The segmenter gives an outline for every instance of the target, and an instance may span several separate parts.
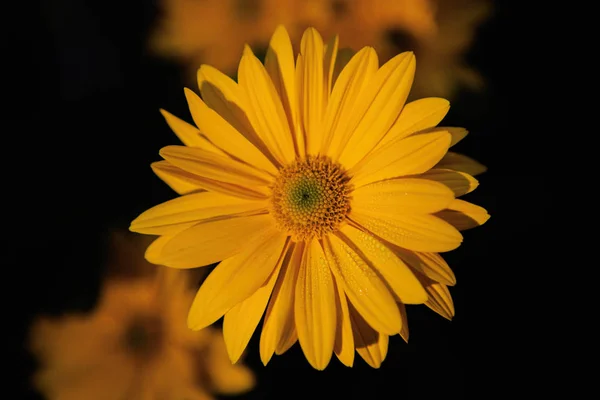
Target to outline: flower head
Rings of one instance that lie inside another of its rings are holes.
[[[165,160],[153,164],[154,172],[182,196],[146,211],[131,223],[131,231],[160,236],[145,251],[149,261],[175,268],[193,268],[220,262],[198,291],[188,316],[188,326],[200,330],[224,316],[224,335],[231,361],[237,362],[264,314],[260,343],[261,358],[266,364],[274,353],[281,354],[298,340],[311,366],[324,369],[334,352],[344,365],[353,365],[355,349],[371,366],[378,367],[386,355],[389,336],[399,334],[408,339],[405,304],[426,304],[449,319],[453,314],[452,301],[446,286],[455,284],[454,274],[438,253],[453,250],[463,242],[459,230],[481,224],[489,218],[484,209],[455,198],[476,188],[477,182],[468,172],[481,172],[483,166],[463,156],[448,153],[448,149],[468,133],[462,128],[436,127],[450,108],[446,100],[431,97],[406,104],[416,65],[413,53],[402,53],[380,66],[374,48],[364,47],[344,65],[338,60],[338,37],[325,44],[313,27],[306,30],[296,59],[286,30],[280,26],[272,37],[264,66],[246,46],[238,69],[238,83],[206,64],[197,71],[201,98],[188,89],[185,93],[197,128],[162,110],[167,122],[186,146],[167,146],[159,152]]]
[[[56,318],[42,317],[34,323],[31,333],[31,350],[41,364],[33,379],[35,387],[49,399],[74,400],[158,398],[173,399],[210,399],[213,392],[230,394],[243,392],[252,388],[255,380],[247,367],[232,365],[228,359],[222,334],[219,330],[209,328],[195,333],[185,327],[185,317],[193,297],[187,278],[188,274],[182,271],[161,269],[157,276],[122,280],[111,279],[105,283],[96,309],[88,314],[71,314]]]

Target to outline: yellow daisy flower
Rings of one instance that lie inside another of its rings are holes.
[[[355,349],[371,366],[378,367],[386,355],[389,335],[408,335],[404,305],[425,303],[447,315],[451,314],[446,286],[455,284],[452,271],[437,253],[456,249],[463,241],[459,229],[481,224],[489,217],[482,208],[455,198],[474,189],[478,182],[468,173],[451,168],[480,170],[482,165],[459,155],[446,156],[448,149],[468,133],[463,128],[436,128],[449,109],[447,100],[429,97],[405,104],[415,74],[415,56],[410,52],[400,54],[380,67],[375,49],[365,46],[342,68],[338,59],[338,37],[325,44],[316,29],[306,29],[296,60],[287,31],[279,26],[272,37],[264,66],[247,46],[239,64],[238,83],[206,64],[197,71],[201,98],[189,89],[184,90],[196,128],[163,110],[166,121],[186,146],[168,146],[159,151],[164,160],[152,165],[156,174],[182,196],[146,211],[131,223],[131,231],[160,236],[147,248],[146,257],[150,262],[176,268],[193,268],[220,262],[198,291],[188,315],[188,326],[197,331],[224,317],[224,336],[231,361],[236,363],[264,314],[260,343],[261,360],[266,364],[274,353],[281,354],[298,340],[310,364],[317,369],[326,368],[334,352],[344,365],[352,366]]]
[[[48,399],[72,400],[141,399],[158,398],[170,400],[208,400],[212,398],[211,393],[238,394],[254,387],[254,378],[249,369],[240,365],[232,365],[227,356],[222,333],[218,330],[210,328],[197,332],[189,330],[185,324],[185,318],[193,297],[185,271],[162,269],[156,277],[124,280],[109,279],[104,285],[97,308],[89,314],[71,314],[56,318],[42,317],[34,322],[31,333],[31,351],[38,359],[40,366],[33,378],[34,386]]]

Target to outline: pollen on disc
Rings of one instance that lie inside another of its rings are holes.
[[[309,156],[305,159],[297,161],[281,169],[273,188],[272,197],[272,212],[280,228],[288,232],[294,240],[300,241],[315,237],[319,238],[327,233],[334,232],[345,219],[350,211],[350,194],[352,190],[348,176],[339,164],[334,163],[328,158],[321,156]]]

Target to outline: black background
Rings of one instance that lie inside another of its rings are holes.
[[[39,399],[29,386],[29,377],[36,364],[23,346],[30,320],[37,314],[90,309],[94,304],[106,256],[108,231],[115,228],[127,228],[129,222],[143,210],[175,196],[150,170],[150,163],[159,159],[158,151],[162,146],[178,143],[157,110],[162,107],[189,121],[184,97],[182,70],[176,65],[147,54],[145,38],[156,17],[157,7],[148,1],[119,1],[57,0],[18,14],[25,16],[23,23],[11,24],[3,40],[11,46],[2,65],[5,93],[12,107],[4,108],[3,174],[6,221],[5,243],[4,306],[11,322],[2,329],[8,334],[4,351],[9,357],[9,387],[16,388],[12,398]],[[462,92],[454,101],[444,124],[468,127],[470,135],[455,149],[478,160],[490,168],[480,179],[480,187],[466,199],[487,208],[492,217],[485,226],[464,233],[465,242],[458,250],[444,255],[456,273],[458,284],[452,289],[457,315],[451,323],[422,306],[409,308],[410,344],[405,344],[398,335],[391,339],[388,357],[379,370],[373,370],[357,357],[354,369],[346,369],[335,359],[324,372],[313,371],[296,345],[283,356],[274,357],[266,368],[260,362],[256,337],[251,341],[246,362],[256,370],[259,384],[245,399],[361,397],[366,398],[488,398],[490,394],[511,393],[512,388],[526,380],[530,352],[517,346],[531,340],[522,322],[528,306],[517,295],[523,287],[527,269],[538,267],[543,249],[531,239],[541,231],[549,204],[538,201],[546,187],[545,177],[535,169],[542,151],[538,133],[527,124],[530,97],[517,95],[525,92],[533,65],[515,60],[530,44],[514,3],[498,1],[492,18],[481,27],[468,59],[487,79],[486,91],[479,93]]]

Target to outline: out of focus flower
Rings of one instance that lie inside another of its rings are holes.
[[[477,30],[490,15],[492,11],[490,0],[431,0],[435,11],[435,19],[437,27],[435,34],[420,38],[411,36],[409,31],[404,38],[406,47],[413,48],[419,60],[418,71],[414,87],[414,94],[420,96],[424,95],[448,97],[456,93],[457,89],[463,86],[473,90],[480,89],[484,84],[484,80],[478,72],[467,63],[466,56],[476,38]]]
[[[31,332],[31,350],[39,362],[39,368],[33,378],[34,385],[48,400],[100,400],[125,399],[206,400],[212,398],[211,393],[237,394],[251,389],[254,384],[253,374],[243,365],[232,365],[228,359],[221,331],[211,328],[194,332],[186,327],[185,318],[193,298],[186,271],[161,269],[155,275],[131,279],[111,279],[104,283],[96,309],[86,314],[70,314],[59,317],[41,317],[34,322]]]
[[[247,46],[238,69],[238,83],[212,67],[204,65],[197,71],[201,98],[189,89],[185,91],[195,127],[163,110],[166,121],[186,146],[168,146],[159,151],[164,160],[153,164],[154,172],[182,196],[146,211],[131,223],[131,231],[160,236],[147,248],[146,257],[152,263],[183,269],[199,267],[221,261],[199,289],[188,315],[188,326],[200,330],[224,316],[224,335],[231,361],[237,362],[264,314],[259,350],[264,364],[299,341],[306,358],[315,369],[326,368],[334,352],[344,365],[353,366],[355,349],[372,367],[379,367],[387,352],[388,337],[397,334],[408,337],[404,304],[426,304],[449,319],[454,313],[446,286],[455,284],[453,273],[438,253],[456,249],[463,242],[459,230],[483,224],[489,217],[483,208],[455,198],[478,186],[471,173],[483,172],[481,164],[447,150],[467,135],[465,128],[436,127],[449,110],[449,102],[438,97],[406,102],[414,78],[416,61],[412,52],[401,53],[380,66],[374,48],[364,47],[339,72],[337,36],[326,45],[315,28],[306,29],[296,58],[287,31],[279,26],[270,42],[264,66]]]
[[[299,46],[302,33],[307,26],[313,26],[326,37],[340,34],[339,47],[356,50],[368,45],[375,47],[382,63],[401,51],[414,51],[419,59],[412,96],[421,97],[426,95],[449,96],[459,84],[467,84],[474,87],[481,83],[479,76],[467,66],[464,57],[473,39],[477,27],[488,14],[490,0],[161,0],[161,14],[150,38],[150,46],[157,54],[178,60],[190,71],[189,75],[194,77],[200,64],[209,64],[230,75],[235,72],[243,47],[247,43],[259,49],[266,49],[272,31],[280,24],[286,26],[295,49]]]

